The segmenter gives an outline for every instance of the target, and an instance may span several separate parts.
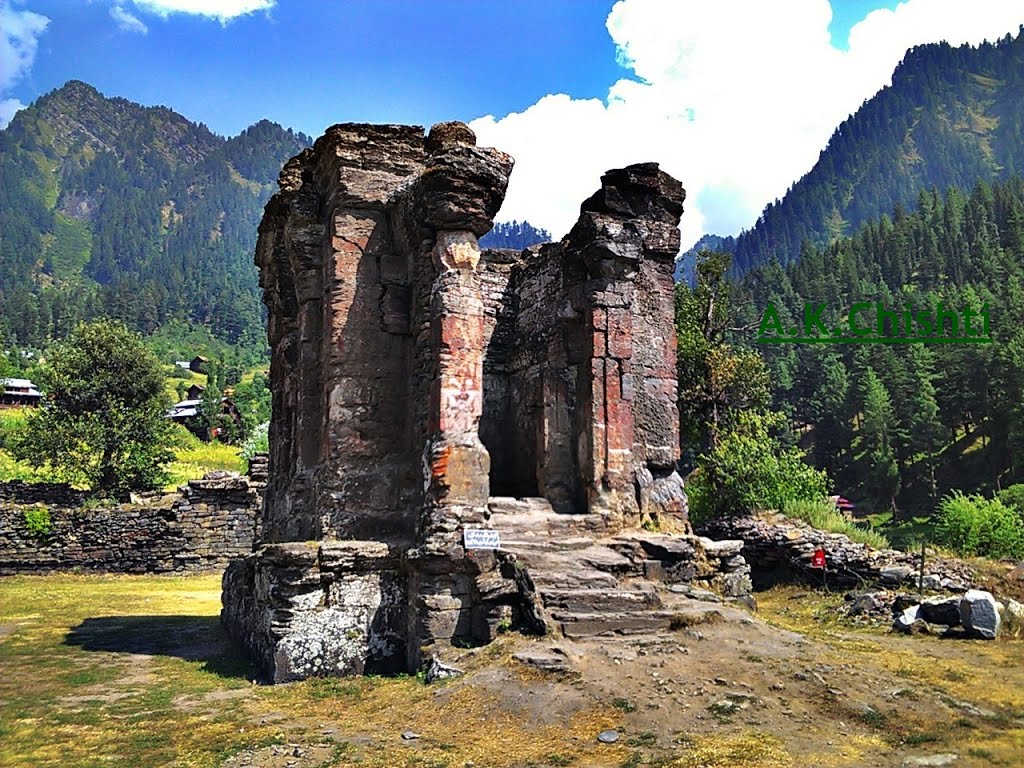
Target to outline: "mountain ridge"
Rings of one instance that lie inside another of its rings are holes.
[[[283,162],[311,143],[311,138],[263,119],[233,137],[222,137],[165,106],[144,106],[119,97],[109,98],[87,83],[73,79],[17,113],[0,135],[0,329],[0,335],[21,346],[40,346],[63,335],[79,320],[110,315],[147,334],[173,321],[204,327],[228,343],[262,347],[262,305],[252,257],[257,226]]]
[[[1015,37],[1008,35],[996,42],[955,48],[944,42],[912,47],[893,73],[892,81],[838,126],[812,168],[791,186],[783,197],[768,204],[754,225],[736,236],[734,271],[739,274],[776,258],[783,265],[798,258],[805,240],[818,248],[857,231],[860,225],[882,214],[892,215],[897,206],[912,208],[921,189],[954,187],[967,192],[979,181],[1001,181],[1024,171],[1024,98],[1024,25]]]

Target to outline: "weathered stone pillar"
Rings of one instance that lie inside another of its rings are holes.
[[[424,451],[426,510],[420,532],[421,545],[446,547],[466,522],[481,523],[489,492],[490,457],[478,435],[483,402],[484,313],[476,267],[480,254],[476,236],[469,231],[440,231],[437,236],[432,258],[438,274],[433,286],[430,308],[433,352],[436,362],[436,374],[431,384],[428,418],[429,439]]]
[[[678,456],[678,416],[675,406],[675,347],[671,306],[671,284],[665,282],[669,264],[679,248],[678,226],[684,195],[681,185],[650,162],[608,172],[602,179],[602,188],[582,204],[580,218],[567,238],[567,248],[585,267],[586,279],[576,303],[584,321],[585,362],[578,378],[577,417],[578,461],[586,489],[589,510],[607,515],[613,524],[639,524],[641,513],[648,515],[655,509],[679,510],[685,519],[685,495],[673,465]],[[649,295],[654,288],[668,295],[651,301]],[[658,505],[649,504],[653,492],[658,496]]]
[[[415,582],[410,591],[417,595],[411,635],[420,645],[410,649],[410,666],[419,665],[425,647],[454,640],[472,642],[488,640],[487,610],[477,587],[477,577],[496,566],[490,552],[476,557],[462,550],[462,528],[485,525],[489,492],[490,457],[478,434],[483,407],[484,309],[477,267],[481,258],[477,237],[489,231],[502,200],[513,161],[508,155],[493,149],[476,147],[474,133],[461,123],[444,123],[434,126],[426,139],[427,168],[414,192],[419,219],[434,235],[430,255],[435,274],[429,305],[433,377],[430,385],[427,418],[428,436],[423,455],[425,495],[417,538]]]

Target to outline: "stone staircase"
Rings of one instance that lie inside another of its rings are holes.
[[[694,536],[670,536],[643,531],[611,532],[602,516],[593,514],[570,515],[555,513],[545,499],[496,497],[489,500],[490,524],[501,533],[502,549],[512,553],[527,566],[548,615],[565,637],[575,639],[611,635],[646,635],[683,626],[693,612],[708,609],[708,602],[721,602],[723,597],[701,586],[719,586],[723,576],[736,575],[725,583],[746,582],[732,592],[749,593],[748,569],[739,554],[742,542],[714,542]]]

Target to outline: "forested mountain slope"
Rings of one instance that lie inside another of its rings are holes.
[[[261,345],[263,337],[260,296],[252,260],[257,226],[282,163],[311,142],[308,137],[263,120],[228,140],[164,107],[144,107],[121,98],[108,99],[86,83],[71,81],[18,113],[0,136],[0,337],[22,346],[40,346],[50,339],[63,337],[76,321],[102,316],[118,318],[146,334],[173,320],[208,327],[214,335],[232,344]]]
[[[811,456],[818,466],[827,469],[845,494],[878,501],[897,495],[934,501],[936,494],[952,488],[997,488],[1024,481],[1024,243],[1024,180],[1017,175],[1001,183],[978,182],[968,195],[952,188],[944,195],[921,191],[912,212],[903,211],[866,222],[854,236],[841,238],[824,248],[807,247],[799,260],[783,267],[777,260],[749,271],[742,282],[734,325],[748,329],[735,340],[762,353],[773,376],[775,406],[787,413],[798,429],[809,429]],[[770,305],[776,310],[782,327],[803,329],[819,307],[823,327],[848,330],[851,311],[860,303],[855,319],[860,327],[877,328],[876,308],[892,312],[881,331],[898,343],[758,344],[756,331]],[[968,336],[963,316],[967,308],[974,312],[974,327],[992,343],[922,343],[922,338]],[[916,320],[918,311],[936,315],[940,308],[959,317],[930,330]],[[979,315],[983,310],[989,318],[984,327]],[[907,312],[916,319],[908,329]]]
[[[837,128],[813,169],[793,185],[782,199],[769,205],[754,226],[737,237],[733,270],[739,274],[774,259],[785,265],[799,257],[804,241],[823,247],[841,236],[854,234],[862,223],[883,214],[891,214],[896,207],[913,208],[921,189],[954,187],[968,194],[979,180],[991,182],[1024,173],[1024,27],[1018,35],[976,47],[952,47],[945,43],[924,45],[911,49],[893,74],[892,85],[879,92]]]

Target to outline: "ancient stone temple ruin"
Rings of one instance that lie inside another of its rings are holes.
[[[685,190],[652,162],[609,171],[564,240],[519,252],[481,249],[477,239],[489,230],[503,199],[514,160],[496,149],[480,148],[466,125],[446,122],[432,128],[339,124],[285,166],[260,228],[256,257],[269,314],[273,399],[270,471],[259,546],[253,554],[232,564],[224,576],[224,622],[273,680],[417,669],[452,644],[484,644],[505,626],[540,633],[554,626],[568,635],[656,626],[665,621],[661,592],[666,584],[703,582],[738,595],[750,586],[737,541],[714,544],[689,535],[683,484],[675,469],[679,451],[672,276]],[[501,549],[466,549],[464,529],[493,529],[501,536]]]

